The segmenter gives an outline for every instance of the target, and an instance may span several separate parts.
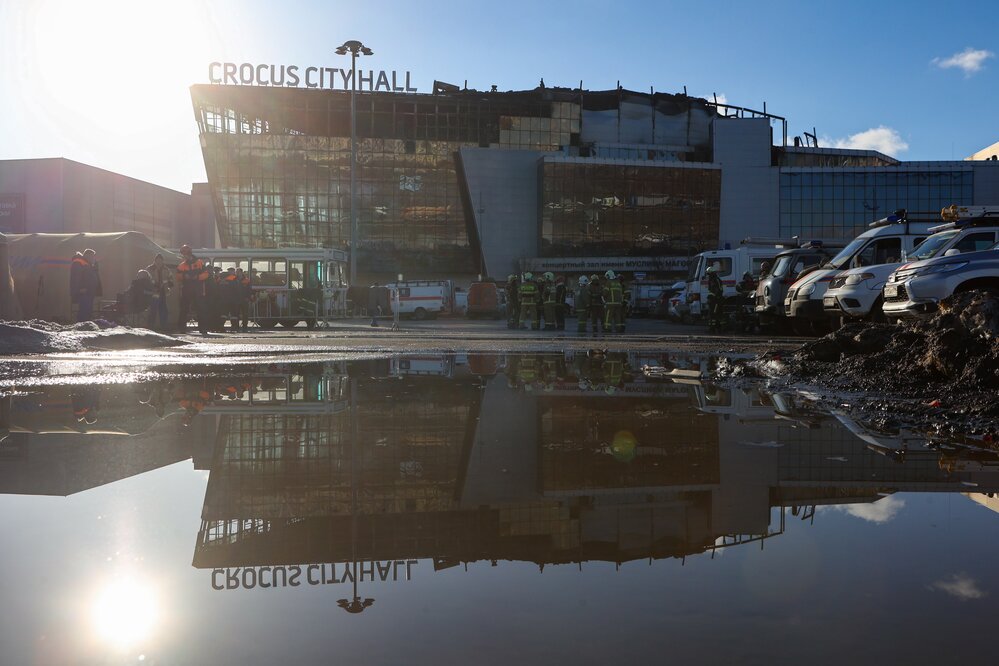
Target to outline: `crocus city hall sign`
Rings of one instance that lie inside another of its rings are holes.
[[[211,62],[208,69],[210,83],[225,85],[250,85],[280,87],[292,87],[321,88],[351,90],[352,74],[350,69],[310,66],[303,69],[296,65],[285,65]],[[411,75],[409,71],[402,72],[379,70],[357,70],[357,90],[399,92],[416,93],[418,88],[411,86]]]

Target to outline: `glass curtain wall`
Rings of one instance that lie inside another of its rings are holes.
[[[541,249],[543,256],[577,256],[682,255],[718,245],[721,171],[715,168],[677,167],[651,165],[544,160],[543,167]]]
[[[783,170],[780,177],[780,233],[783,238],[798,235],[819,238],[852,238],[866,229],[870,222],[886,217],[898,209],[906,209],[912,217],[938,217],[940,209],[951,204],[967,205],[973,202],[973,172],[970,168],[962,170],[936,171],[909,171],[894,169],[856,171],[842,170],[831,171]]]

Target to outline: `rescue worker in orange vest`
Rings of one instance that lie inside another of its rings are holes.
[[[238,298],[231,325],[234,331],[238,323],[240,331],[248,331],[248,319],[249,307],[252,291],[249,277],[241,267],[236,269],[236,277],[238,284]]]
[[[70,289],[71,303],[78,305],[77,316],[77,322],[89,321],[92,317],[94,299],[102,295],[101,283],[96,260],[96,252],[92,249],[86,249],[83,253],[76,252],[70,264]]]
[[[229,320],[231,332],[236,332],[239,327],[238,314],[242,291],[241,281],[237,274],[235,267],[230,267],[220,280],[218,291],[218,300],[224,318]]]
[[[178,264],[176,276],[177,282],[181,287],[181,297],[178,320],[178,329],[179,333],[185,333],[190,311],[193,306],[198,323],[198,328],[203,336],[208,336],[209,318],[206,309],[208,282],[210,278],[210,271],[203,261],[195,256],[190,246],[185,244],[181,249],[182,261]]]
[[[620,279],[612,269],[605,272],[605,279],[603,290],[605,309],[605,318],[604,329],[605,333],[620,333],[624,331],[624,291]]]

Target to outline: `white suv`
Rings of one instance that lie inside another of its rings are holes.
[[[883,318],[883,300],[882,291],[889,276],[902,265],[900,262],[854,268],[840,273],[833,278],[823,299],[824,310],[832,316],[844,316],[850,318],[870,318],[876,320]],[[910,252],[906,253],[905,259],[910,262],[921,261],[948,254],[975,252],[992,247],[999,239],[999,225],[993,217],[970,223],[957,223],[942,225],[929,230],[937,232],[927,238]]]

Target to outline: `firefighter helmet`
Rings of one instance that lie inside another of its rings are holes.
[[[607,279],[613,280],[617,277],[616,276],[613,270],[607,270],[604,275]]]
[[[590,280],[584,275],[579,277],[578,282],[579,286],[586,286]]]
[[[546,281],[550,282],[554,281],[554,274],[551,272],[545,272],[543,276]]]
[[[533,280],[533,274],[529,272],[525,272],[523,276],[523,280],[528,281]]]
[[[184,255],[191,253],[192,253],[192,249],[190,245],[186,244],[185,244],[181,246],[180,251],[181,254]]]

